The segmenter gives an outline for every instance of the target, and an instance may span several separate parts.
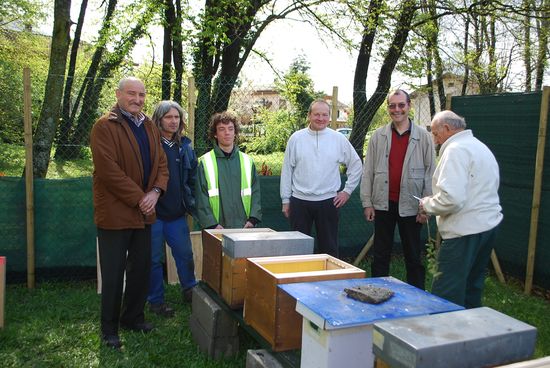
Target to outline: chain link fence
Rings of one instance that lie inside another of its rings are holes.
[[[91,176],[93,168],[89,146],[89,132],[94,122],[114,105],[117,81],[113,78],[99,81],[76,76],[70,85],[71,93],[64,95],[54,138],[49,142],[50,156],[46,179],[35,179],[34,189],[35,263],[37,281],[54,277],[74,279],[95,277],[96,254],[91,187]],[[191,83],[183,88],[186,93],[181,103],[193,121],[190,125],[190,132],[194,138],[195,150],[199,156],[213,146],[207,136],[209,120],[213,112],[228,109],[236,113],[241,123],[239,146],[253,157],[258,171],[261,176],[263,219],[262,226],[282,231],[289,230],[288,221],[282,216],[279,192],[279,179],[286,142],[293,132],[306,126],[306,108],[314,97],[300,101],[305,108],[295,108],[275,88],[258,88],[252,85],[244,85]],[[19,177],[23,172],[24,160],[23,130],[19,129],[16,143],[3,137],[1,146],[4,153],[0,159],[0,167],[8,173],[0,181],[5,206],[0,254],[8,256],[8,279],[12,282],[23,282],[26,277],[26,236],[25,181]],[[341,214],[340,244],[343,256],[350,258],[356,255],[372,234],[372,225],[364,221],[357,190]],[[137,75],[144,80],[148,93],[144,112],[150,117],[155,105],[160,99],[160,77]],[[332,127],[351,126],[353,115],[350,106],[339,102]],[[36,136],[40,113],[41,86],[33,86],[33,128]],[[14,116],[20,121],[23,113],[20,109]],[[189,101],[194,101],[196,109],[190,109]],[[387,122],[387,116],[383,116],[380,124]],[[94,87],[93,83],[100,84],[102,88]],[[325,96],[330,104],[331,97]]]

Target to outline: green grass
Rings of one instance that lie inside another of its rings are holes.
[[[246,347],[235,357],[218,361],[210,360],[199,351],[192,339],[188,325],[191,308],[189,304],[185,304],[180,300],[179,286],[168,286],[166,298],[178,311],[173,319],[163,319],[146,311],[146,319],[154,323],[157,328],[149,334],[121,331],[121,336],[124,346],[122,352],[117,352],[102,345],[99,339],[99,320],[100,296],[96,294],[95,282],[75,282],[73,283],[51,283],[39,284],[35,290],[28,290],[22,285],[8,285],[6,295],[5,328],[0,331],[0,366],[5,367],[195,367],[244,367],[246,358]],[[250,340],[243,343],[250,346]]]
[[[124,352],[117,352],[101,345],[99,338],[99,318],[100,296],[96,294],[95,281],[87,282],[49,283],[38,284],[36,289],[30,291],[23,285],[7,285],[6,295],[5,328],[0,331],[0,362],[2,367],[208,367],[244,367],[246,358],[246,349],[259,347],[246,334],[242,334],[241,352],[235,357],[215,361],[208,358],[199,351],[191,336],[187,325],[191,310],[190,306],[181,302],[178,286],[167,286],[166,300],[176,308],[176,316],[171,319],[163,319],[146,312],[146,318],[158,327],[148,335],[122,331],[121,335],[124,345]],[[503,286],[491,275],[486,281],[484,305],[537,327],[538,331],[535,357],[550,356],[550,304],[545,298],[524,295],[520,285],[513,282]],[[391,272],[394,277],[404,279],[404,267],[402,259],[397,258],[392,263]],[[368,268],[367,261],[360,266]]]
[[[93,166],[89,149],[86,149],[87,157],[76,160],[57,160],[52,157],[48,168],[48,172],[46,178],[51,179],[58,179],[91,176],[93,171]],[[9,176],[18,177],[22,175],[25,165],[25,151],[24,146],[0,143],[0,176]]]
[[[48,168],[47,179],[53,179],[73,178],[80,177],[91,176],[93,171],[93,165],[91,159],[91,154],[87,147],[87,157],[82,159],[74,160],[55,160],[52,152],[52,158]],[[25,164],[25,151],[24,146],[0,143],[0,176],[11,176],[18,177],[22,175]],[[259,172],[264,162],[272,171],[272,175],[280,175],[284,153],[282,152],[276,152],[276,153],[264,155],[258,154],[252,154],[255,164]]]

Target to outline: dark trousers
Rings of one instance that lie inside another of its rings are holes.
[[[98,241],[102,281],[101,312],[101,330],[103,335],[118,334],[119,323],[131,326],[135,324],[144,322],[144,308],[148,292],[151,263],[151,238],[150,225],[146,225],[144,229],[107,230],[98,228]],[[126,270],[126,286],[123,298],[123,279]]]
[[[486,272],[497,231],[497,227],[484,232],[451,239],[446,239],[442,242],[437,259],[438,268],[432,284],[432,293],[450,301],[468,308],[475,308],[481,306],[481,302]]]
[[[405,260],[407,279],[407,283],[421,289],[425,289],[425,269],[421,257],[424,246],[420,243],[420,232],[422,225],[416,221],[416,216],[412,216],[400,217],[398,210],[398,203],[389,201],[389,211],[375,211],[375,229],[373,249],[374,258],[371,270],[372,277],[381,277],[389,275],[390,263],[394,239],[394,234],[396,223],[398,227]]]
[[[339,221],[338,211],[333,202],[333,198],[321,201],[307,201],[291,197],[290,200],[290,214],[289,219],[292,230],[301,232],[307,235],[311,235],[313,222],[315,225],[317,240],[317,253],[325,253],[338,258],[338,219]]]

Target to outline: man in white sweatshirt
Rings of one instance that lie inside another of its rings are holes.
[[[290,221],[291,229],[310,235],[314,222],[316,227],[318,253],[325,253],[338,257],[338,211],[349,199],[353,191],[357,186],[361,177],[362,165],[361,160],[350,143],[345,136],[327,127],[330,121],[330,106],[326,101],[319,99],[312,102],[308,112],[309,126],[293,133],[287,144],[281,176],[280,191],[282,202],[282,212]],[[343,190],[339,191],[342,185],[340,175],[340,165],[345,165],[347,178]]]
[[[480,307],[486,269],[493,246],[497,228],[503,217],[498,195],[499,179],[499,168],[496,159],[487,146],[473,136],[472,131],[466,129],[465,119],[450,111],[443,111],[434,116],[431,127],[434,143],[441,145],[440,152],[441,157],[432,179],[433,195],[420,199],[420,211],[437,216],[438,229],[443,240],[437,259],[438,269],[432,285],[432,293],[467,308]]]

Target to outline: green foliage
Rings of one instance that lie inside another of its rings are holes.
[[[264,134],[253,138],[244,144],[248,152],[265,154],[275,152],[281,152],[285,150],[286,144],[291,134],[300,128],[296,115],[287,110],[283,110],[271,111],[263,107],[255,118],[262,126]]]
[[[44,85],[47,77],[49,50],[49,39],[44,36],[32,34],[28,32],[19,32],[0,29],[0,141],[23,144],[23,67],[28,66],[31,70],[32,116],[38,117],[44,93]]]
[[[291,64],[289,70],[284,76],[282,80],[275,81],[275,85],[283,97],[290,103],[292,110],[297,116],[298,119],[305,120],[309,106],[313,100],[322,94],[316,93],[315,94],[313,81],[308,73],[310,68],[309,64],[303,55],[298,55]]]
[[[0,3],[0,27],[8,25],[16,22],[26,27],[31,27],[46,17],[45,9],[45,5],[44,1],[38,0],[2,0]]]

